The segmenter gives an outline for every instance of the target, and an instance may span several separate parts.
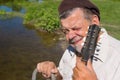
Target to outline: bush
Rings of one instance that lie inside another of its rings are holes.
[[[57,4],[55,0],[55,2],[53,1],[44,1],[44,2],[37,4],[39,3],[30,3],[27,7],[27,12],[24,17],[25,18],[24,23],[27,24],[33,24],[36,28],[37,29],[42,29],[47,31],[50,32],[58,28],[59,28],[59,23],[57,7],[59,3],[57,1]]]

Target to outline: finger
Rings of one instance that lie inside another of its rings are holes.
[[[83,74],[81,70],[80,72],[76,67],[73,69],[73,77],[72,75],[73,80],[78,80],[78,76],[79,78],[79,80],[81,80],[81,75]]]
[[[53,74],[58,73],[58,69],[56,68],[55,68],[51,70],[51,73],[55,73]]]
[[[78,73],[77,72],[77,68],[74,68],[73,71],[73,77],[72,75],[73,80],[77,80],[76,79]]]
[[[76,57],[76,65],[79,66],[80,66],[81,61],[81,57]]]
[[[87,67],[90,71],[94,71],[91,60],[90,58],[87,63]]]
[[[38,62],[37,67],[38,72],[42,73],[46,73],[47,71],[46,72],[47,67],[48,66],[44,64],[46,63],[39,63]]]
[[[59,73],[57,68],[54,69],[52,69],[51,72],[51,76],[52,78],[52,73],[56,78]]]
[[[41,72],[42,74],[45,78],[49,78],[51,75],[51,71],[50,73],[51,68],[50,68],[46,66],[42,66],[45,68],[40,71],[43,71]],[[46,68],[47,67],[47,70]]]
[[[79,70],[84,70],[86,67],[85,62],[81,61],[81,57],[77,57],[76,64],[76,68]]]
[[[97,76],[92,65],[91,59],[89,59],[87,64],[87,68],[88,68],[92,75],[93,76],[95,77],[93,78],[97,78],[94,80],[98,80],[97,77]]]
[[[39,72],[43,72],[41,71],[42,69],[41,63],[38,63],[37,66],[37,71]]]
[[[50,77],[46,74],[44,73],[43,73],[42,72],[43,77],[48,78]]]
[[[53,67],[48,67],[47,71],[46,72],[47,76],[50,77],[51,76],[52,68]]]

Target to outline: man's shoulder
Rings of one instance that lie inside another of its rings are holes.
[[[111,45],[120,47],[120,40],[117,39],[111,36],[109,36],[109,40]]]
[[[115,51],[116,52],[120,55],[120,40],[117,39],[113,37],[109,36],[109,45],[110,49]]]

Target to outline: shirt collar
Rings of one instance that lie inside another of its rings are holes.
[[[107,31],[103,28],[100,30],[103,32],[100,37],[100,39],[97,44],[94,56],[94,59],[92,60],[99,60],[103,62],[105,62],[107,56],[109,44],[108,36]]]

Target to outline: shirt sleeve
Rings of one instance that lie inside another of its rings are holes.
[[[70,47],[70,50],[68,49],[65,51],[61,59],[59,64],[58,69],[60,73],[63,78],[63,80],[72,80],[73,69],[75,65],[76,61],[76,56],[73,52],[73,50],[72,52]]]

